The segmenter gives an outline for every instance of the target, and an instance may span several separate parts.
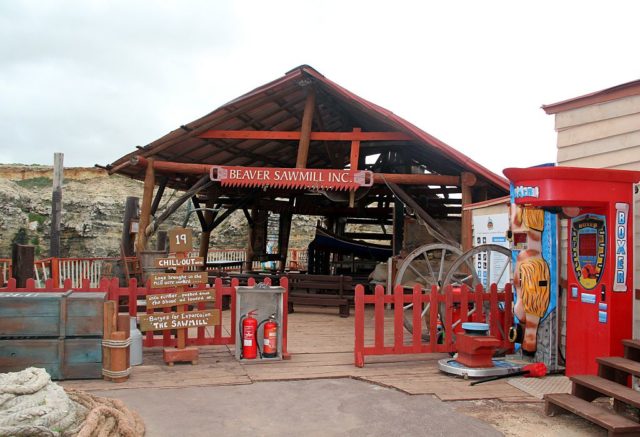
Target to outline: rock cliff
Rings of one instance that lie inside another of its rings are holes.
[[[126,198],[130,196],[142,197],[142,183],[119,176],[108,176],[104,170],[93,168],[64,168],[63,199],[61,231],[61,257],[89,257],[118,256]],[[43,166],[0,165],[0,258],[11,258],[11,245],[14,241],[35,245],[37,259],[48,256],[50,237],[50,223],[52,188],[52,167]],[[211,246],[218,248],[245,248],[248,229],[243,213],[236,212],[215,230],[211,239]],[[295,248],[305,247],[313,236],[316,218],[295,216],[290,247]],[[186,205],[175,213],[172,220],[165,223],[161,229],[166,229],[181,224],[186,214]],[[175,199],[175,194],[168,189],[161,202],[160,211],[167,202]],[[193,214],[188,226],[194,230],[197,238],[199,227],[196,218]],[[152,239],[150,247],[156,243]]]

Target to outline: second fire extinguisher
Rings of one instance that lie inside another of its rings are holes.
[[[262,356],[266,358],[275,358],[277,355],[277,353],[278,324],[275,317],[275,313],[266,320],[261,323],[264,323],[263,334],[263,347]]]

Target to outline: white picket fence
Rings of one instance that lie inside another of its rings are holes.
[[[101,278],[106,274],[111,275],[114,265],[122,261],[118,258],[57,258],[59,273],[59,287],[63,286],[65,280],[70,279],[74,288],[81,287],[83,279],[89,279],[91,288],[96,288]],[[246,260],[246,251],[242,249],[229,249],[225,250],[212,250],[208,253],[207,262],[219,261],[233,261],[240,262]],[[52,258],[39,260],[34,263],[34,278],[38,287],[44,287],[45,281],[52,277]],[[289,249],[287,260],[288,267],[294,270],[305,270],[307,265],[307,250]],[[11,275],[11,259],[0,259],[0,287],[5,285]],[[255,271],[267,267],[267,263],[255,261],[252,267]],[[234,270],[238,267],[230,267],[226,270]]]

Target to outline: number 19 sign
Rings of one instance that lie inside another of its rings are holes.
[[[168,231],[168,235],[170,248],[170,252],[176,253],[177,252],[186,252],[192,249],[192,233],[191,229],[179,228],[174,228]]]

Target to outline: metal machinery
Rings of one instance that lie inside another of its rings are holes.
[[[481,244],[464,253],[456,247],[448,244],[439,243],[421,246],[409,254],[400,265],[394,282],[395,286],[401,285],[405,290],[410,290],[417,282],[427,294],[433,285],[437,285],[443,294],[449,284],[453,293],[464,285],[472,289],[480,283],[486,290],[491,283],[498,284],[503,290],[506,283],[511,282],[511,251],[507,248],[494,244]],[[453,358],[439,360],[439,368],[445,372],[462,376],[479,377],[503,375],[519,371],[525,363],[519,363],[503,359],[490,360],[500,343],[496,338],[474,334],[467,325],[484,325],[484,323],[462,323],[462,312],[466,311],[468,316],[481,311],[474,303],[470,303],[468,308],[454,307],[452,321],[445,320],[446,308],[438,308],[438,320],[431,320],[429,304],[421,309],[422,319],[427,326],[434,324],[445,326],[444,330],[436,330],[441,335],[450,335],[455,337],[458,352],[468,351],[467,358],[475,365],[469,366]],[[404,307],[404,326],[409,332],[413,332],[413,304],[409,304]],[[429,329],[422,331],[422,339],[429,342]],[[492,366],[478,363],[494,362]],[[433,341],[441,342],[443,338],[439,337]],[[501,332],[501,337],[505,338],[507,333]],[[444,332],[449,328],[453,332]]]
[[[623,355],[622,339],[631,338],[633,321],[633,203],[632,184],[640,180],[640,172],[562,167],[539,167],[523,169],[511,168],[503,171],[512,184],[512,237],[514,252],[516,300],[515,313],[520,326],[512,334],[521,341],[524,353],[534,354],[545,353],[545,359],[552,360],[557,348],[554,342],[541,343],[539,330],[558,291],[557,272],[561,266],[555,249],[562,240],[553,234],[558,231],[557,218],[568,218],[566,242],[567,271],[566,284],[566,375],[597,373],[596,357]],[[548,323],[548,334],[558,336],[558,323]]]

